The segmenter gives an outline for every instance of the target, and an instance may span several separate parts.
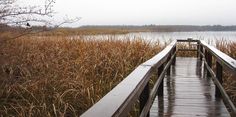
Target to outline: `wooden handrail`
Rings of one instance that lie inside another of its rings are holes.
[[[200,60],[203,60],[204,62],[205,67],[204,67],[208,72],[207,71],[207,76],[212,78],[213,83],[214,81],[215,87],[215,96],[218,97],[222,97],[224,101],[228,106],[230,108],[231,114],[232,116],[236,116],[236,110],[235,106],[224,89],[222,85],[223,81],[223,66],[230,70],[234,77],[235,79],[236,73],[236,60],[227,55],[214,47],[209,45],[204,41],[201,40],[198,42],[200,47],[198,49]],[[216,74],[212,69],[212,58],[213,56],[216,60]]]
[[[213,55],[216,59],[222,66],[226,66],[228,68],[233,72],[236,72],[236,60],[232,58],[226,54],[222,52],[214,47],[209,45],[204,41],[200,40],[200,45],[204,47],[207,51],[211,53],[211,55]]]
[[[148,106],[150,102],[149,91],[149,83],[150,77],[155,70],[157,69],[161,66],[166,66],[170,67],[170,64],[175,58],[176,45],[176,41],[174,41],[171,43],[163,50],[155,56],[147,61],[140,65],[133,71],[122,81],[107,94],[95,104],[84,113],[80,116],[83,117],[89,117],[98,116],[102,117],[121,116],[127,116],[132,107],[133,104],[139,99],[141,105],[140,107],[141,113],[144,108],[146,109],[150,109],[150,106]],[[152,94],[157,94],[158,85],[157,87],[151,90]],[[160,72],[163,74],[167,71],[167,68]],[[145,111],[144,115],[148,115],[149,111]],[[157,84],[163,84],[163,79]],[[151,96],[153,101],[155,96]],[[168,64],[166,65],[165,63],[170,63]],[[168,58],[171,56],[171,59]],[[164,75],[160,76],[163,77]]]
[[[169,54],[172,54],[170,53],[176,46],[176,41],[172,41],[169,45],[165,47],[165,49],[160,52],[156,55],[142,64],[142,65],[147,66],[158,67],[164,63],[165,61],[166,63],[166,60]]]
[[[155,97],[156,97],[156,93],[157,93],[159,86],[160,88],[161,83],[163,83],[163,80],[165,76],[165,72],[170,68],[170,66],[175,58],[176,54],[176,53],[177,52],[173,53],[173,55],[170,60],[166,65],[162,72],[160,74],[156,82],[153,87],[153,90],[152,90],[145,106],[140,115],[142,117],[146,117],[148,112],[150,109],[152,105],[150,104],[152,104]],[[162,93],[163,95],[163,92]]]
[[[100,100],[81,116],[82,117],[95,117],[97,116],[102,117],[121,116],[123,115],[124,116],[127,114],[135,100],[139,99],[138,98],[138,94],[139,96],[147,83],[150,76],[151,68],[151,66],[139,66],[130,74],[120,83],[107,94]]]

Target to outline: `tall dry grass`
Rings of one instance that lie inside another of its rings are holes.
[[[5,116],[67,116],[78,116],[101,98],[132,71],[137,66],[159,52],[163,47],[158,43],[154,45],[139,39],[135,40],[96,40],[74,39],[66,39],[62,36],[54,37],[51,36],[34,39],[27,37],[15,40],[5,42],[0,44],[0,115]]]
[[[232,73],[228,72],[225,68],[224,73],[223,86],[224,86],[227,92],[230,96],[234,104],[236,105],[236,80],[236,76],[233,76]],[[221,40],[220,40],[216,42],[216,47],[223,52],[235,59],[236,59],[236,42]]]

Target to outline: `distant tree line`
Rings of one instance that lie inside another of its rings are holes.
[[[141,26],[125,25],[98,25],[100,26],[93,25],[89,25],[87,26],[83,26],[79,28],[86,29],[118,29],[122,30],[137,31],[145,31],[162,32],[184,32],[201,31],[236,31],[236,25],[229,26],[215,25],[207,25],[203,26],[191,25],[145,25]]]

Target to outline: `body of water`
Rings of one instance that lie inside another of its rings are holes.
[[[236,42],[236,31],[225,31],[223,32],[219,31],[215,32],[211,32],[207,31],[208,32],[146,32],[130,33],[126,34],[110,35],[99,35],[85,36],[86,38],[91,39],[129,39],[142,39],[153,42],[157,41],[164,42],[171,40],[180,39],[184,39],[191,38],[200,40],[204,40],[209,43],[212,44],[217,40],[221,40],[228,41],[228,42],[232,41]]]
[[[230,31],[226,32],[148,32],[132,33],[128,34],[128,35],[141,37],[147,40],[164,40],[185,39],[190,38],[202,40],[221,40],[236,41],[236,31],[232,32],[228,32]]]

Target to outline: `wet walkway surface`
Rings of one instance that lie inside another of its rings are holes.
[[[165,77],[164,82],[164,96],[156,98],[150,111],[150,116],[153,117],[230,117],[229,113],[226,108],[221,98],[215,98],[215,86],[212,81],[208,78],[204,78],[201,74],[203,72],[200,66],[200,62],[195,58],[176,57],[176,65],[171,68],[171,75]]]

